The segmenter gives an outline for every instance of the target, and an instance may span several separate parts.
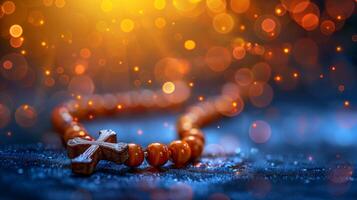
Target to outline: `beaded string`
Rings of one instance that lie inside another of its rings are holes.
[[[223,115],[241,111],[242,107],[242,101],[239,96],[235,95],[230,96],[222,95],[217,97],[206,100],[188,108],[186,112],[178,118],[176,126],[179,140],[172,141],[169,145],[156,142],[149,144],[144,150],[140,145],[132,143],[128,144],[128,157],[124,164],[130,167],[136,167],[142,164],[145,158],[150,165],[154,167],[159,167],[171,160],[175,166],[180,167],[185,166],[189,163],[198,159],[202,154],[205,142],[204,134],[200,128]],[[94,140],[82,124],[78,122],[81,119],[85,119],[86,117],[93,118],[93,116],[104,115],[106,116],[115,114],[119,112],[136,110],[137,111],[145,109],[165,108],[177,106],[177,104],[167,100],[161,91],[150,91],[151,96],[149,104],[147,90],[144,91],[123,93],[117,94],[95,95],[74,100],[71,100],[55,108],[52,114],[52,121],[55,128],[60,134],[65,145],[70,139],[79,138],[92,141]]]

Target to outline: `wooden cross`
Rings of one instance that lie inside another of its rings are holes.
[[[115,132],[111,130],[102,130],[99,132],[99,136],[96,141],[92,141],[86,140],[82,138],[77,137],[72,139],[67,142],[68,154],[71,159],[71,166],[73,172],[79,174],[88,175],[92,174],[97,164],[100,160],[107,160],[115,162],[119,164],[124,163],[128,158],[128,145],[125,143],[116,143],[117,138]]]

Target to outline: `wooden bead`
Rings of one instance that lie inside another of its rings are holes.
[[[171,142],[169,146],[169,150],[171,154],[171,159],[174,164],[179,167],[184,165],[190,160],[191,156],[191,150],[189,144],[184,141],[180,140],[176,140],[176,141]]]
[[[85,129],[82,125],[76,122],[72,122],[71,124],[66,130],[63,136],[63,139],[66,144],[68,140],[78,137],[85,138],[91,138],[87,131]],[[87,137],[88,136],[90,137]]]
[[[73,118],[70,113],[68,109],[64,107],[58,107],[56,108],[55,108],[52,114],[52,122],[56,130],[60,131],[61,132],[65,131],[68,126],[70,126],[73,121]]]
[[[151,166],[155,167],[159,167],[163,165],[168,161],[169,157],[169,151],[166,145],[159,143],[151,143],[147,148],[147,161]]]
[[[192,118],[188,116],[183,116],[185,117],[181,117],[178,121],[176,127],[177,127],[177,131],[180,136],[186,132],[192,129],[197,127],[198,126],[194,123],[194,119],[192,119]]]
[[[203,143],[205,143],[205,140],[203,132],[199,129],[197,128],[193,128],[189,130],[183,133],[182,132],[181,138],[184,138],[188,136],[193,136],[198,138],[202,140]]]
[[[141,146],[140,145],[131,143],[132,144],[128,144],[128,151],[129,157],[124,164],[130,167],[136,167],[140,165],[143,162],[144,158],[144,153]]]
[[[194,136],[188,136],[184,138],[183,137],[183,141],[187,142],[190,147],[191,151],[191,160],[196,160],[201,156],[204,146],[204,144],[201,139],[198,138]]]

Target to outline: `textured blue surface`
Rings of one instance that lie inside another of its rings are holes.
[[[2,197],[21,198],[64,199],[125,199],[129,198],[138,199],[188,199],[193,198],[198,199],[202,198],[222,196],[234,199],[253,199],[257,198],[272,199],[332,199],[336,198],[355,199],[357,186],[354,176],[340,184],[333,184],[330,179],[330,174],[338,168],[346,169],[346,162],[333,161],[327,165],[326,160],[316,161],[308,161],[303,154],[289,155],[264,155],[258,152],[253,152],[228,156],[204,157],[199,164],[182,169],[176,169],[169,165],[165,166],[161,171],[157,171],[145,165],[137,171],[130,170],[124,166],[118,165],[104,161],[100,163],[95,174],[89,177],[81,177],[71,174],[69,167],[69,162],[63,150],[54,149],[40,145],[27,145],[23,146],[2,147],[0,154],[1,158],[1,175]]]
[[[137,170],[130,170],[124,166],[104,161],[100,162],[94,175],[87,177],[73,175],[69,167],[69,161],[64,150],[58,142],[57,136],[52,133],[45,137],[46,144],[10,145],[1,145],[0,150],[0,175],[1,197],[5,198],[68,199],[221,199],[355,199],[357,195],[356,172],[356,127],[356,117],[354,112],[347,113],[338,111],[310,109],[294,106],[294,110],[288,107],[270,109],[263,113],[246,112],[235,118],[221,120],[204,129],[207,136],[206,152],[200,162],[183,169],[176,169],[169,163],[160,171],[150,168],[146,163]],[[121,118],[97,120],[86,124],[89,130],[94,133],[100,129],[110,128],[118,132],[119,140],[127,142],[135,142],[145,145],[153,141],[168,142],[175,138],[174,124],[177,113],[151,113],[127,118]],[[255,144],[249,137],[249,128],[252,122],[259,119],[267,121],[271,125],[272,134],[270,140],[264,144]]]

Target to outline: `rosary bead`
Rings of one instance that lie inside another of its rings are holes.
[[[87,115],[104,115],[106,112],[106,110],[104,106],[104,101],[105,101],[103,96],[97,95],[93,95],[89,97],[87,101],[87,105],[85,105],[87,109]]]
[[[169,150],[171,154],[171,159],[174,164],[179,167],[183,166],[184,165],[190,160],[191,156],[191,150],[189,144],[184,141],[178,140],[171,142],[169,146]]]
[[[177,123],[177,131],[180,136],[186,132],[196,127],[197,127],[197,126],[190,117],[186,116],[181,118],[180,118]]]
[[[193,124],[189,122],[187,123],[186,124],[177,126],[177,131],[180,136],[184,136],[182,135],[184,134],[190,130],[194,128],[195,128],[194,124]]]
[[[213,107],[214,110],[213,110],[209,107],[211,106],[210,103],[206,102],[205,102],[206,104],[199,105],[205,110],[205,114],[200,117],[200,126],[204,126],[212,122],[213,121],[214,121],[219,117],[219,113],[216,110],[214,106]]]
[[[116,96],[112,94],[107,94],[103,96],[103,100],[102,104],[106,114],[115,114],[115,113],[118,109],[117,107]]]
[[[63,107],[56,107],[52,114],[52,122],[54,125],[55,129],[56,129],[61,132],[63,132],[66,128],[67,127],[73,122],[73,118],[69,112],[69,111],[67,108]]]
[[[140,165],[143,162],[144,158],[144,153],[141,146],[137,144],[130,143],[129,145],[128,143],[128,152],[129,156],[125,163],[128,167],[136,167]]]
[[[203,132],[199,129],[197,128],[194,128],[190,129],[190,130],[183,133],[182,132],[181,138],[183,138],[189,136],[193,136],[198,138],[202,140],[203,143],[205,143],[205,140]]]
[[[151,166],[155,167],[159,167],[163,165],[168,161],[169,157],[169,151],[166,145],[159,143],[151,143],[147,148],[147,161]]]
[[[190,147],[191,151],[191,160],[196,160],[201,156],[204,146],[202,140],[194,136],[188,136],[184,138],[183,137],[183,141],[187,142]]]
[[[89,135],[88,133],[82,125],[76,122],[72,122],[71,124],[66,130],[63,137],[65,143],[67,143],[67,141],[76,137],[80,137],[84,138]]]

